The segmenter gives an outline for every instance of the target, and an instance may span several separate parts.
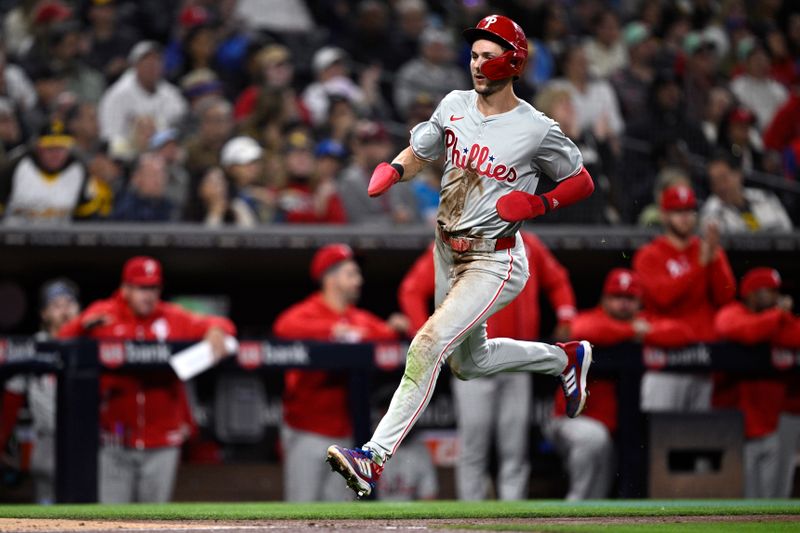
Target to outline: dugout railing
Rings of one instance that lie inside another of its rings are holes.
[[[97,476],[99,379],[102,372],[133,372],[166,367],[173,351],[185,347],[186,343],[99,342],[80,340],[61,342],[36,342],[28,338],[1,338],[0,343],[0,381],[19,373],[56,373],[58,382],[57,405],[56,485],[57,501],[62,503],[97,502]],[[750,377],[783,376],[800,369],[800,350],[777,349],[765,345],[754,347],[725,343],[698,345],[672,350],[654,349],[631,343],[595,350],[594,375],[617,378],[619,418],[618,441],[620,455],[618,494],[622,497],[646,497],[648,449],[646,435],[646,417],[639,409],[641,375],[648,369],[674,370],[696,372],[722,371]],[[373,372],[397,371],[403,365],[404,345],[343,344],[283,342],[268,340],[242,341],[237,355],[223,361],[215,370],[236,368],[250,372],[272,372],[292,368],[325,369],[349,372],[351,401],[356,443],[367,441],[370,429],[369,399]]]

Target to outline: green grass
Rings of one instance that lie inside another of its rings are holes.
[[[193,503],[110,505],[61,505],[47,506],[25,505],[0,505],[0,518],[54,518],[95,519],[221,520],[336,519],[423,519],[430,518],[453,519],[578,517],[641,516],[664,517],[680,515],[697,516],[767,514],[800,515],[800,500],[621,500],[574,502],[537,500],[533,501],[503,502],[494,501],[474,502],[441,501],[404,503],[372,502],[291,504],[283,503]]]
[[[593,524],[561,525],[492,524],[476,526],[453,526],[453,528],[486,531],[504,531],[554,533],[640,533],[644,532],[665,533],[704,533],[720,531],[727,533],[764,533],[768,532],[783,533],[800,531],[800,523],[768,521],[762,522],[726,522],[687,523],[667,524],[607,524],[597,525]]]

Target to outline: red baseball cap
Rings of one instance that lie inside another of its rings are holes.
[[[326,271],[332,267],[344,261],[353,259],[354,255],[352,249],[346,244],[337,243],[324,246],[317,251],[312,260],[310,270],[312,278],[317,281],[321,280]]]
[[[666,211],[683,210],[694,210],[697,206],[697,202],[695,194],[691,187],[681,184],[668,187],[662,192],[661,199],[661,209]]]
[[[781,286],[781,278],[779,272],[773,268],[763,267],[760,267],[749,270],[742,278],[740,288],[740,294],[743,299],[753,292],[759,289],[773,289],[778,290]]]
[[[751,124],[755,123],[756,118],[754,114],[748,109],[743,107],[735,107],[729,114],[728,118],[730,123],[744,123]]]
[[[603,295],[613,295],[632,296],[638,298],[642,296],[642,289],[638,281],[638,277],[634,271],[623,268],[616,268],[609,272],[604,282],[603,291]]]
[[[151,257],[145,256],[137,256],[128,260],[123,267],[122,282],[127,284],[141,286],[162,286],[162,267],[159,261]]]

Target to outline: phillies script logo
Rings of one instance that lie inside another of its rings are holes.
[[[449,127],[445,132],[446,149],[449,151],[451,163],[456,167],[468,171],[473,171],[482,176],[502,182],[513,183],[517,178],[517,174],[514,168],[510,168],[503,164],[494,164],[495,158],[491,153],[488,147],[474,143],[471,148],[458,149],[458,139],[456,135]]]
[[[122,365],[125,360],[125,345],[121,342],[100,342],[98,347],[100,361],[105,367],[113,369]]]

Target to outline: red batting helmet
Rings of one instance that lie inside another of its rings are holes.
[[[508,50],[499,56],[483,63],[480,71],[491,80],[497,80],[519,76],[524,66],[528,56],[528,45],[526,37],[520,26],[509,18],[501,15],[494,14],[483,18],[475,27],[464,30],[463,34],[466,40],[471,44],[480,39],[486,39],[498,44]]]

